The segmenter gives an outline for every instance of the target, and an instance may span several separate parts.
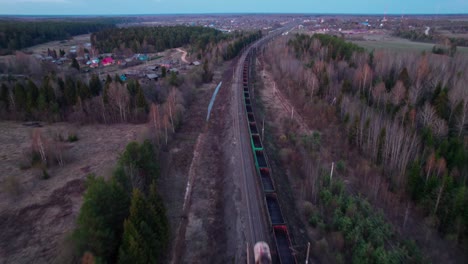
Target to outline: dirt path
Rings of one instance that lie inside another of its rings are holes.
[[[190,62],[186,60],[187,53],[186,51],[181,49],[182,48],[177,48],[178,53],[179,52],[182,52],[182,56],[181,58],[183,62],[189,64]]]
[[[230,91],[233,65],[229,62],[216,71],[213,83],[208,84],[196,90],[194,100],[190,103],[185,120],[180,129],[176,134],[174,141],[169,147],[162,162],[162,178],[159,183],[166,205],[170,222],[173,230],[171,252],[169,258],[169,263],[230,263],[245,251],[240,224],[237,216],[240,205],[233,199],[240,197],[236,193],[232,177],[226,164],[230,158],[225,155],[225,147],[227,138],[226,133],[230,130],[228,118]],[[222,80],[223,84],[215,101],[209,122],[205,121],[209,101],[217,83]]]
[[[262,95],[261,96],[266,100],[268,108],[269,107],[274,109],[271,109],[280,115],[276,117],[287,118],[292,118],[299,126],[299,130],[300,134],[311,134],[312,132],[308,125],[299,111],[297,111],[291,103],[286,98],[283,94],[277,87],[277,85],[269,71],[263,70],[261,73],[265,87],[269,87],[271,89],[264,89],[261,91]],[[258,60],[257,65],[261,68],[264,63],[263,61]]]

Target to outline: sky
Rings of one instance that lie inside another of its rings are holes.
[[[365,0],[277,0],[0,0],[0,14],[5,15],[108,15],[131,14],[175,14],[238,13],[332,13],[355,14],[448,14],[452,13],[461,14],[468,14],[468,0]]]

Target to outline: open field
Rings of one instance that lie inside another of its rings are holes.
[[[66,237],[74,227],[75,223],[82,201],[82,196],[85,189],[84,182],[89,172],[106,177],[110,175],[116,163],[118,156],[123,150],[128,142],[140,139],[140,135],[145,131],[145,125],[123,124],[109,126],[99,125],[91,125],[79,127],[66,123],[58,123],[50,125],[45,125],[40,129],[45,138],[49,139],[58,133],[65,135],[70,131],[77,134],[79,141],[67,144],[66,154],[68,161],[61,167],[57,165],[48,169],[50,179],[43,179],[41,170],[34,168],[21,170],[20,165],[26,151],[31,148],[31,135],[33,128],[24,126],[17,122],[0,122],[0,189],[0,232],[2,236],[0,243],[0,263],[68,263],[69,247],[65,246]]]
[[[52,50],[55,49],[58,53],[59,49],[61,49],[66,51],[67,53],[71,48],[73,46],[83,46],[87,43],[90,43],[90,34],[83,34],[85,35],[80,35],[72,37],[70,40],[60,41],[54,41],[48,42],[34,46],[23,49],[25,50],[23,51],[30,52],[37,54],[47,55],[47,50],[48,48]]]
[[[430,43],[416,42],[411,41],[404,39],[392,37],[384,37],[380,38],[364,38],[367,40],[352,40],[352,42],[365,48],[369,50],[376,49],[376,50],[383,49],[402,52],[423,52],[421,51],[431,52],[434,45]],[[457,47],[457,53],[462,54],[468,54],[468,47]]]

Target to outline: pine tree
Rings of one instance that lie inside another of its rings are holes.
[[[146,112],[148,111],[148,105],[144,94],[140,86],[138,85],[136,97],[136,107],[142,109]]]
[[[138,189],[134,189],[131,202],[129,219],[125,220],[123,237],[119,252],[119,263],[153,263],[155,262],[150,260],[151,249],[146,241],[147,237],[144,237],[144,234],[141,234],[141,226],[147,226],[148,223],[146,222],[150,208],[142,193]]]
[[[123,227],[122,223],[129,213],[128,209],[130,202],[127,192],[119,183],[114,180],[107,182],[101,177],[97,178],[92,175],[88,178],[87,185],[87,190],[84,196],[84,201],[79,214],[76,229],[73,236],[79,249],[83,252],[88,250],[94,254],[94,255],[110,262],[115,262],[122,236],[123,231]]]
[[[118,263],[125,264],[140,264],[149,263],[145,255],[145,251],[142,244],[143,243],[141,237],[131,221],[129,220],[125,220],[124,225],[124,231],[121,245],[119,251]]]
[[[95,74],[93,74],[89,82],[89,86],[91,93],[93,96],[97,96],[101,93],[102,87],[101,81],[100,81],[98,76]]]
[[[156,221],[158,230],[156,230],[156,234],[158,238],[158,248],[161,248],[163,253],[167,248],[169,241],[169,232],[170,226],[166,214],[166,209],[162,200],[157,190],[156,184],[154,181],[150,186],[149,191],[148,200],[155,212],[154,213],[156,216]]]
[[[39,90],[38,88],[32,80],[28,79],[27,86],[26,95],[27,93],[27,110],[28,112],[31,111],[37,107],[37,102],[39,94]]]
[[[21,111],[25,110],[27,99],[25,89],[23,85],[21,83],[17,82],[15,85],[14,90],[14,98],[15,104],[17,111]]]
[[[84,100],[91,97],[91,92],[88,86],[84,83],[79,80],[77,82],[77,96],[78,96],[83,100]]]
[[[106,85],[110,85],[112,83],[112,79],[108,73],[106,77],[106,82],[105,83]]]
[[[79,72],[80,68],[80,67],[78,62],[75,57],[74,59],[73,57],[72,62],[72,63],[70,67],[73,68],[77,69]]]
[[[0,107],[3,107],[5,111],[9,111],[10,102],[9,93],[10,95],[9,88],[6,84],[2,83],[0,93]]]
[[[75,82],[71,78],[67,76],[65,81],[64,94],[65,101],[67,106],[71,106],[75,105],[76,101],[77,94],[76,91]]]
[[[136,188],[133,192],[129,218],[125,221],[123,238],[119,253],[119,263],[157,263],[162,257],[167,248],[168,238],[168,225],[163,204],[156,191],[155,184],[151,184],[148,199]]]
[[[41,89],[39,94],[38,101],[38,109],[41,111],[46,111],[48,109],[48,105],[47,94],[45,90],[46,89]]]
[[[408,71],[406,67],[404,67],[402,71],[400,73],[398,77],[398,80],[402,81],[406,89],[409,89],[411,85],[411,80],[409,76]]]

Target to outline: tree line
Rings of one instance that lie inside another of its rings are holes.
[[[111,52],[115,49],[123,49],[128,48],[137,53],[151,53],[163,51],[167,49],[179,47],[190,44],[195,46],[197,50],[202,50],[211,42],[216,43],[229,37],[220,31],[215,29],[204,27],[172,26],[159,26],[157,27],[142,27],[114,28],[106,29],[92,34],[91,39],[92,45],[97,48],[102,52]]]
[[[90,175],[86,183],[86,190],[83,203],[77,221],[77,226],[72,236],[76,246],[78,257],[85,263],[155,263],[162,262],[166,256],[168,247],[170,229],[164,205],[158,192],[155,180],[159,177],[159,166],[156,153],[152,145],[148,140],[140,144],[136,142],[130,142],[120,157],[116,168],[109,182],[103,178]]]
[[[366,52],[357,48],[348,56],[335,52],[337,43],[330,46],[329,37],[316,36],[312,37],[300,35],[292,37],[289,41],[280,40],[266,51],[275,56],[265,56],[274,76],[284,76],[277,79],[278,85],[294,103],[298,110],[316,120],[320,117],[326,118],[326,113],[312,113],[310,109],[318,102],[328,108],[332,106],[344,129],[348,143],[358,149],[360,153],[381,169],[388,184],[388,190],[402,197],[410,196],[423,210],[429,226],[452,238],[462,245],[468,245],[468,192],[466,187],[468,172],[468,149],[466,144],[468,115],[468,95],[465,86],[468,82],[466,70],[468,67],[466,58],[460,55],[451,57],[422,53],[395,53],[386,51]],[[381,181],[373,180],[370,189],[378,190],[383,185]],[[332,41],[340,44],[341,39]]]
[[[4,55],[12,53],[13,51],[55,40],[64,40],[70,38],[71,36],[90,33],[108,28],[112,28],[116,26],[110,21],[100,21],[98,20],[84,21],[13,21],[0,20],[0,42],[0,55]]]
[[[223,56],[224,60],[228,60],[232,59],[238,55],[242,50],[250,44],[259,39],[263,36],[261,31],[257,31],[244,36],[241,36],[236,40],[232,43],[229,44],[226,51]]]
[[[87,82],[69,75],[64,77],[50,74],[42,78],[42,83],[36,84],[32,79],[22,80],[11,80],[2,83],[0,87],[0,114],[3,119],[24,120],[40,120],[52,122],[65,121],[112,123],[121,122],[140,122],[145,120],[148,112],[148,104],[142,89],[138,81],[133,80],[123,83],[117,75],[114,79],[108,75],[104,83],[94,73]]]

